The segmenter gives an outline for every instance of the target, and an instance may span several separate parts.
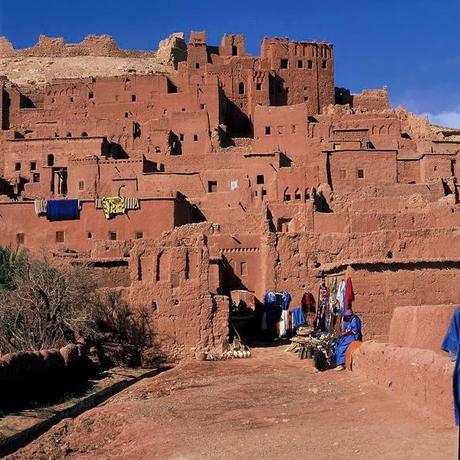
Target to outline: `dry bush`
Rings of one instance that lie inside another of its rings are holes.
[[[50,265],[46,260],[37,260],[27,258],[13,276],[13,289],[0,292],[0,353],[46,349],[61,346],[74,341],[80,337],[89,337],[95,334],[96,319],[95,315],[99,307],[99,300],[97,295],[95,282],[86,270],[80,267],[69,267],[59,270]]]

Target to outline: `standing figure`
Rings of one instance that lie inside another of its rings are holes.
[[[330,292],[326,285],[323,277],[321,284],[319,288],[318,303],[317,313],[315,323],[315,329],[322,331],[326,331],[326,320],[329,306],[329,302]]]

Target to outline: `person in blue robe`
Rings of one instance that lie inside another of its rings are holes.
[[[336,370],[343,370],[344,368],[346,351],[351,343],[362,339],[361,328],[361,319],[350,310],[346,310],[344,314],[341,334],[336,344],[335,355]]]
[[[460,424],[460,390],[459,386],[460,368],[459,350],[460,346],[460,307],[458,307],[454,313],[445,337],[441,345],[441,349],[449,353],[453,361],[455,361],[455,366],[453,374],[453,390],[454,408],[455,422],[458,427]],[[459,454],[460,452],[460,436],[459,438]]]

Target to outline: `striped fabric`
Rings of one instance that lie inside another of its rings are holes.
[[[35,212],[37,215],[45,215],[47,212],[47,200],[35,200],[34,202],[34,206]]]

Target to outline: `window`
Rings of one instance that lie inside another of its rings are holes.
[[[66,137],[72,137],[72,136],[71,132],[67,132]]]
[[[208,192],[210,193],[217,192],[217,181],[208,181]]]
[[[278,232],[288,232],[290,231],[290,227],[291,219],[287,218],[280,218],[278,221]]]
[[[336,150],[341,150],[341,144],[337,143],[334,143],[333,145],[333,149]]]
[[[270,135],[271,133],[271,128],[270,126],[266,126],[265,129],[265,135]]]
[[[256,183],[259,184],[264,184],[264,175],[257,175],[256,179]]]
[[[245,94],[245,87],[243,82],[240,82],[239,85],[239,91],[238,89],[239,94]]]
[[[20,162],[16,162],[15,165],[15,171],[20,171],[21,169],[21,164]]]
[[[267,194],[266,188],[265,190],[263,187],[262,192],[262,196],[266,196]]]
[[[302,195],[300,191],[297,189],[295,192],[294,198],[296,201],[300,201],[302,199]]]
[[[322,62],[322,69],[326,69],[327,67],[327,62],[328,61],[324,60]]]
[[[40,174],[38,173],[33,173],[33,182],[35,183],[39,183],[40,181]]]
[[[70,102],[74,102],[74,98],[72,97],[70,97]]]
[[[238,50],[237,46],[233,45],[232,48],[232,56],[237,56],[238,54]]]
[[[51,103],[54,103],[55,102],[55,98],[51,98]]]
[[[108,239],[113,241],[117,240],[117,233],[113,231],[109,231],[108,234]]]
[[[24,244],[25,238],[25,237],[24,233],[17,233],[16,236],[16,242],[19,246],[19,244]]]
[[[346,170],[340,170],[339,174],[341,179],[345,179],[346,177]]]
[[[196,69],[199,69],[200,68],[200,64],[198,63],[196,63],[195,66]]]
[[[79,181],[78,185],[78,189],[81,191],[84,190],[84,181]]]
[[[195,134],[193,135],[193,139],[195,142],[198,141],[198,136],[199,135]]]
[[[297,65],[297,66],[299,69],[303,68],[303,62],[302,60],[298,60]]]
[[[184,134],[182,133],[179,134],[179,139],[180,141],[184,141]]]
[[[287,69],[288,67],[288,59],[281,59],[280,64],[280,68],[283,69]]]
[[[308,96],[304,96],[304,102],[307,102],[308,100]]]
[[[88,133],[84,131],[84,132],[81,133],[81,137],[88,137]]]
[[[94,97],[94,93],[93,92],[89,92],[88,94],[88,98],[91,99],[95,98]]]
[[[56,231],[55,238],[56,243],[63,243],[65,239],[65,236],[64,231]]]
[[[136,102],[136,95],[132,94],[134,95],[131,95],[131,100],[132,102]]]
[[[181,111],[185,112],[186,110],[186,108],[184,107],[180,109],[182,110]]]
[[[262,88],[262,84],[260,83],[256,83],[256,90],[261,90]]]
[[[357,172],[357,177],[360,178],[364,178],[364,170],[362,169],[358,169]]]
[[[308,60],[307,63],[307,65],[308,69],[312,69],[313,67],[313,62],[312,60]]]
[[[53,166],[54,164],[54,156],[53,154],[49,154],[47,158],[47,165],[49,166]]]
[[[203,110],[205,109],[205,104],[200,104],[200,109]]]
[[[247,274],[247,263],[245,262],[240,262],[240,273],[242,276],[246,276]]]
[[[135,235],[135,239],[142,239],[143,237],[143,232],[136,232]]]
[[[87,237],[88,239],[92,239],[92,233],[91,232],[87,232]]]
[[[284,201],[288,202],[291,201],[291,197],[290,193],[285,193],[284,196]]]
[[[124,117],[127,118],[128,118],[128,112],[125,112]]]

